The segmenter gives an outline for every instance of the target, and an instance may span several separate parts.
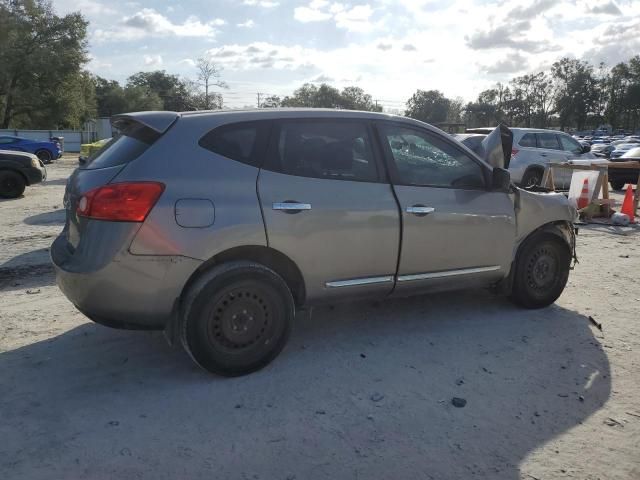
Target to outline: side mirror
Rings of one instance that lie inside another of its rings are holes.
[[[85,165],[87,162],[87,158],[85,157],[80,156],[78,160],[79,164],[81,165]]]
[[[589,145],[583,145],[582,148],[582,153],[587,153],[591,151],[591,146]]]
[[[496,191],[509,192],[511,184],[510,173],[508,170],[499,167],[495,167],[492,172],[492,190]]]

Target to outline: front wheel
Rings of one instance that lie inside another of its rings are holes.
[[[537,233],[523,244],[516,260],[513,287],[511,297],[517,304],[530,309],[545,307],[553,303],[562,294],[567,282],[570,268],[571,254],[569,246],[559,237],[550,233]]]
[[[221,265],[206,273],[190,287],[184,299],[181,334],[183,346],[197,364],[210,372],[226,376],[235,376],[247,374],[263,368],[279,354],[288,340],[295,312],[293,297],[284,280],[272,270],[262,265],[251,262],[239,261]]]
[[[18,173],[13,171],[6,170],[4,171],[0,171],[0,198],[18,198],[23,194],[26,187],[25,179]]]

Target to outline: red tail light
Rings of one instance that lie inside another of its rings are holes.
[[[77,212],[79,216],[100,220],[134,222],[143,222],[164,190],[164,184],[156,182],[122,182],[103,186],[87,192],[78,203]]]
[[[514,148],[512,148],[511,155],[512,157],[516,155],[519,151],[518,149]]]

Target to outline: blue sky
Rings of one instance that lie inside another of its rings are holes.
[[[498,81],[546,68],[559,58],[566,55],[612,65],[640,52],[640,0],[367,0],[345,1],[321,0],[183,0],[179,2],[142,0],[54,0],[53,5],[58,14],[79,10],[90,22],[89,33],[90,70],[101,76],[122,81],[134,72],[161,69],[192,79],[196,78],[195,59],[208,56],[223,68],[223,78],[231,87],[223,93],[226,106],[237,107],[256,104],[256,92],[284,95],[306,82],[326,82],[338,87],[357,85],[369,92],[388,109],[402,109],[405,101],[417,89],[439,89],[449,96],[472,100],[480,91]]]

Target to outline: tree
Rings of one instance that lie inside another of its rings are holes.
[[[123,94],[126,107],[126,111],[130,112],[137,111],[143,111],[162,110],[163,106],[163,99],[156,93],[140,86],[127,85],[124,89]]]
[[[87,62],[86,47],[86,31],[88,23],[78,12],[59,17],[55,13],[47,0],[0,0],[0,97],[0,128],[24,125],[34,128],[51,127],[53,122],[62,127],[69,126],[70,122],[58,115],[59,95],[65,93],[70,101],[84,96],[83,90],[85,86],[80,73],[82,65]],[[78,112],[83,109],[76,105],[71,110]],[[68,88],[73,88],[76,95],[71,94]]]
[[[197,60],[198,79],[204,88],[204,109],[210,109],[212,105],[211,98],[209,91],[211,87],[228,88],[227,84],[221,80],[221,68],[208,59],[202,57]]]
[[[363,88],[353,86],[343,88],[341,93],[343,108],[354,110],[373,111],[381,112],[383,108],[373,101],[371,95],[364,92]]]
[[[318,86],[310,83],[306,83],[294,91],[292,96],[286,96],[279,103],[280,106],[289,107],[327,108],[342,109],[349,109],[371,111],[382,111],[382,107],[377,105],[373,102],[372,97],[359,87],[352,86],[346,87],[341,91],[336,88],[324,83]]]
[[[407,109],[404,115],[429,123],[441,123],[446,121],[451,101],[444,96],[439,90],[432,90],[428,91],[418,90],[407,102]]]
[[[148,72],[139,72],[130,76],[127,80],[127,86],[142,87],[155,94],[162,99],[163,107],[160,109],[172,111],[188,111],[197,109],[197,101],[190,92],[185,82],[176,75],[168,74],[163,70]]]
[[[555,108],[558,113],[561,127],[563,129],[570,124],[575,125],[579,131],[586,125],[589,114],[595,110],[598,98],[597,83],[593,73],[593,68],[588,62],[564,57],[552,65],[551,70],[557,86],[555,101]]]

